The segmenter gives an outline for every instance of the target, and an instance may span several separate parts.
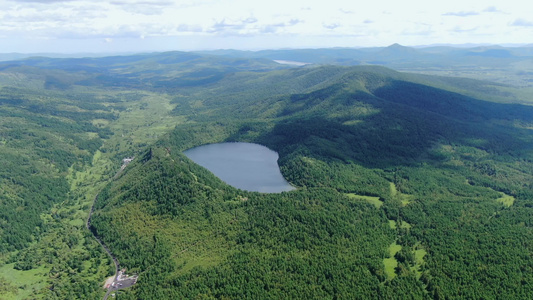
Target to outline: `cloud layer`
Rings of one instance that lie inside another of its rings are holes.
[[[406,45],[415,45],[437,43],[528,43],[533,35],[533,10],[521,0],[491,1],[474,5],[465,5],[464,1],[433,2],[418,0],[395,1],[376,0],[363,5],[343,0],[317,1],[313,0],[271,1],[245,0],[117,0],[113,1],[93,0],[10,0],[0,2],[0,39],[3,39],[4,51],[20,51],[17,47],[39,47],[38,45],[51,45],[55,42],[67,45],[69,40],[81,45],[98,42],[91,51],[112,50],[111,45],[117,46],[122,42],[124,48],[133,46],[136,39],[138,43],[138,49],[151,47],[158,51],[164,44],[168,48],[185,49],[189,47],[216,48],[222,46],[234,48],[326,47],[343,46],[382,46],[397,42]],[[67,51],[80,51],[73,47]]]

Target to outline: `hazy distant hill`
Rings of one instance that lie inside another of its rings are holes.
[[[19,64],[62,69],[76,67],[70,71],[91,72],[110,72],[116,75],[121,74],[144,73],[145,77],[155,79],[158,73],[170,72],[173,76],[179,74],[175,67],[188,68],[193,67],[197,68],[203,64],[212,68],[216,68],[221,72],[230,72],[248,70],[268,70],[287,67],[271,61],[284,61],[314,64],[343,65],[347,66],[362,65],[380,65],[402,71],[448,76],[457,76],[488,80],[520,86],[529,86],[533,81],[533,73],[529,71],[533,65],[533,46],[511,47],[492,46],[458,47],[448,46],[410,47],[394,44],[387,47],[357,48],[290,49],[253,51],[223,50],[191,52],[179,52],[151,53],[102,57],[98,55],[89,55],[73,54],[70,59],[66,54],[62,59],[60,54],[4,54],[0,60],[9,61],[26,58],[15,63]],[[111,79],[104,76],[101,80],[106,81]],[[163,78],[162,84],[168,84]],[[138,80],[132,84],[141,84]],[[51,60],[45,56],[55,58]],[[191,84],[188,80],[185,84]]]
[[[287,67],[266,59],[231,58],[182,52],[166,52],[123,56],[74,58],[58,58],[34,57],[21,60],[0,63],[0,68],[6,72],[16,72],[27,73],[33,76],[41,76],[45,82],[45,87],[50,87],[62,89],[67,89],[73,85],[94,86],[125,87],[142,89],[201,85],[218,81],[225,74],[244,71],[264,71],[287,68]]]
[[[203,53],[234,57],[267,58],[274,60],[285,60],[317,64],[356,65],[376,64],[386,66],[397,70],[447,76],[460,76],[481,79],[485,79],[514,85],[529,86],[533,80],[530,70],[533,63],[533,48],[529,46],[517,47],[486,46],[480,47],[456,47],[446,46],[411,48],[396,44],[386,47],[364,48],[303,49],[286,50],[246,51],[227,50],[219,51],[208,51]]]
[[[359,62],[367,62],[370,60],[379,60],[384,64],[391,64],[395,62],[404,61],[408,60],[412,63],[449,60],[474,53],[483,54],[495,58],[506,58],[516,56],[527,57],[531,58],[532,51],[532,47],[520,47],[506,48],[497,46],[489,47],[458,48],[449,46],[427,47],[422,47],[416,48],[403,46],[399,44],[394,44],[387,47],[363,48],[335,48],[313,49],[273,50],[251,51],[226,50],[208,51],[200,52],[210,54],[240,57],[262,57],[266,58],[299,61],[313,63],[323,63],[356,64]]]

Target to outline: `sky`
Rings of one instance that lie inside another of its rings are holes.
[[[491,44],[508,45],[533,43],[533,5],[523,0],[447,0],[443,1],[419,0],[371,0],[367,1],[345,0],[115,0],[108,1],[94,0],[0,0],[0,53],[95,53],[210,50],[223,49],[257,50],[264,49],[354,47],[381,47],[397,43],[407,46],[443,44]]]

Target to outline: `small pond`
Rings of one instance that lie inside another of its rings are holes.
[[[226,143],[210,144],[201,146],[184,151],[185,155],[196,163],[204,167],[228,184],[243,190],[267,193],[277,193],[294,189],[283,177],[277,164],[278,154],[264,146],[256,144],[239,142],[237,143]]]

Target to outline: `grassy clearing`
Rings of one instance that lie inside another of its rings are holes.
[[[401,198],[400,200],[403,206],[405,206],[409,204],[413,199],[413,195],[401,194]]]
[[[389,183],[390,185],[390,193],[392,197],[393,197],[397,196],[398,192],[395,184],[391,182]]]
[[[70,220],[69,223],[70,225],[78,227],[83,227],[85,225],[85,221],[82,219],[72,219],[74,220]]]
[[[350,121],[346,121],[342,124],[345,125],[355,125],[359,124],[363,122],[362,120],[348,120]]]
[[[400,224],[400,228],[406,229],[410,229],[412,227],[410,223],[409,225],[409,223],[405,221],[401,221]]]
[[[420,248],[421,249],[417,249],[414,251],[415,255],[415,261],[417,265],[420,265],[424,263],[424,258],[427,253],[428,252],[424,249]]]
[[[515,200],[515,197],[502,193],[500,194],[503,196],[497,199],[496,200],[496,201],[502,203],[504,206],[509,207],[513,205]]]
[[[225,259],[225,255],[223,256],[213,255],[207,252],[202,255],[195,255],[194,252],[188,253],[187,254],[185,250],[179,258],[175,259],[176,265],[181,266],[177,271],[178,274],[184,274],[196,267],[201,267],[206,268],[211,266],[215,266]]]
[[[105,119],[93,119],[91,122],[94,126],[99,127],[104,127],[108,125],[109,125],[110,121]]]
[[[133,104],[125,111],[120,113],[119,119],[109,125],[113,132],[115,132],[115,137],[119,138],[118,142],[123,142],[136,144],[152,142],[157,140],[162,135],[170,131],[177,125],[186,121],[183,117],[177,117],[169,114],[176,105],[171,104],[168,96],[146,93],[138,102]]]
[[[412,200],[413,202],[414,196],[412,195],[404,194],[398,191],[396,186],[394,183],[390,182],[390,193],[393,198],[398,198],[401,202],[403,206],[404,206],[408,205]]]
[[[7,264],[0,267],[0,274],[9,284],[17,288],[17,293],[8,293],[1,295],[1,299],[5,300],[20,299],[36,299],[36,296],[32,294],[46,287],[46,279],[50,269],[43,266],[31,270],[23,271],[13,269],[14,263],[10,264]]]
[[[413,226],[407,222],[403,221],[400,221],[399,223],[399,227],[403,229],[409,229]],[[398,222],[397,222],[393,220],[387,220],[389,221],[389,225],[391,229],[397,229],[398,227]]]
[[[115,174],[118,169],[119,161],[118,163],[111,160],[113,156],[111,153],[102,153],[101,151],[97,150],[93,156],[91,165],[87,165],[81,170],[77,170],[73,167],[70,168],[67,177],[71,187],[71,192],[75,195],[80,196],[80,202],[92,202],[96,194],[109,179]]]
[[[415,261],[415,265],[411,267],[411,269],[415,274],[418,279],[422,276],[421,267],[424,262],[424,258],[427,253],[427,251],[426,250],[422,248],[419,248],[414,250]]]
[[[397,244],[398,243],[394,242],[388,247],[390,257],[394,257],[395,254],[401,250],[402,246]]]
[[[397,229],[397,225],[396,221],[392,220],[387,220],[389,221],[389,225],[391,229]]]
[[[359,195],[352,193],[346,193],[347,196],[352,199],[365,201],[373,205],[377,208],[379,208],[383,205],[383,201],[381,201],[379,197],[367,196]]]
[[[401,250],[402,246],[397,244],[395,242],[390,245],[388,249],[389,251],[389,257],[383,259],[384,264],[385,272],[386,275],[388,280],[392,280],[396,275],[396,274],[395,270],[398,265],[398,262],[394,256]]]
[[[392,280],[396,275],[395,270],[398,264],[397,260],[393,257],[391,258],[387,258],[383,259],[385,273],[387,277],[388,280]]]

